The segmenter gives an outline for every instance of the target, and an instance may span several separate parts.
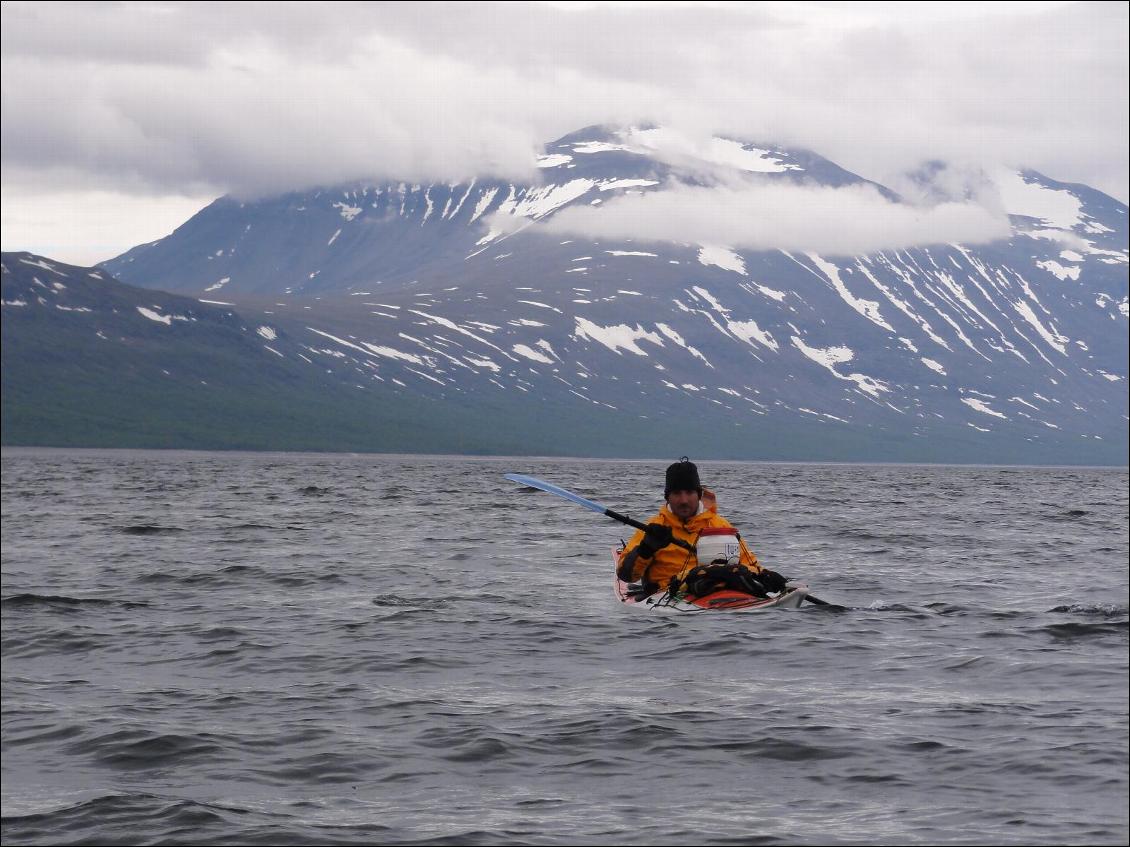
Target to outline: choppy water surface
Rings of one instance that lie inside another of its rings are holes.
[[[609,549],[624,533],[619,525],[544,493],[522,489],[501,478],[508,471],[530,473],[642,518],[658,504],[664,463],[510,459],[11,450],[3,453],[3,841],[7,843],[826,843],[1095,844],[1127,842],[1128,519],[1125,470],[701,464],[703,477],[767,565],[810,583],[815,594],[848,608],[688,615],[623,607],[612,599]]]

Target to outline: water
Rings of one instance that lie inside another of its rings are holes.
[[[8,450],[3,453],[3,841],[7,843],[321,844],[400,843],[793,843],[1114,844],[1127,842],[1128,519],[1126,470],[784,465],[701,463],[703,476],[766,565],[810,583],[816,596],[846,606],[746,614],[690,614],[623,607],[612,600],[610,551],[623,527],[559,499],[503,481],[505,471],[530,473],[642,518],[657,505],[664,463],[458,458]]]

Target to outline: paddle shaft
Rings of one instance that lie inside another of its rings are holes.
[[[826,606],[842,609],[843,607],[836,604],[830,603],[814,596],[806,593],[805,599],[810,602],[817,605]]]
[[[530,476],[517,474],[504,474],[505,479],[553,494],[590,510],[604,515],[612,519],[647,533],[648,525],[605,507],[601,504],[583,497],[573,492],[551,483]],[[695,552],[694,546],[678,538],[673,538],[671,543],[681,547],[691,552]]]
[[[646,524],[614,511],[610,509],[605,509],[603,513],[606,516],[621,523],[625,524],[646,532],[647,528]]]
[[[605,509],[603,514],[608,517],[647,533],[648,525],[621,514],[610,509]],[[673,537],[670,543],[685,549],[691,552],[696,552],[696,548],[691,544],[678,538]]]

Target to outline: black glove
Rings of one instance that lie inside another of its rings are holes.
[[[660,550],[671,544],[673,540],[672,529],[668,526],[656,523],[651,523],[646,526],[645,534],[638,547],[640,557],[651,558]]]
[[[632,583],[627,587],[626,595],[637,602],[641,601],[655,593],[659,590],[659,585],[653,582],[642,582],[638,583]]]
[[[779,593],[787,590],[786,578],[776,572],[767,569],[763,569],[756,575],[756,579],[770,592]]]

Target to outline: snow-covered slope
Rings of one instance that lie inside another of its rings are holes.
[[[989,174],[1010,217],[1012,236],[979,246],[951,243],[849,256],[801,250],[751,251],[723,243],[580,238],[556,233],[548,226],[560,211],[607,203],[611,198],[718,180],[841,187],[865,182],[815,154],[719,139],[690,146],[657,130],[588,129],[550,144],[540,162],[541,183],[526,185],[477,180],[458,185],[353,186],[244,203],[222,198],[162,241],[136,248],[104,266],[128,282],[233,303],[248,320],[286,332],[315,369],[330,361],[354,368],[357,385],[388,397],[434,398],[456,418],[470,398],[513,416],[552,402],[559,418],[599,421],[600,432],[648,433],[638,453],[817,458],[1125,462],[1127,419],[1127,207],[1085,186],[1061,184],[1029,170]],[[698,442],[679,449],[678,433],[690,420]],[[656,434],[670,431],[670,444],[655,445]]]

